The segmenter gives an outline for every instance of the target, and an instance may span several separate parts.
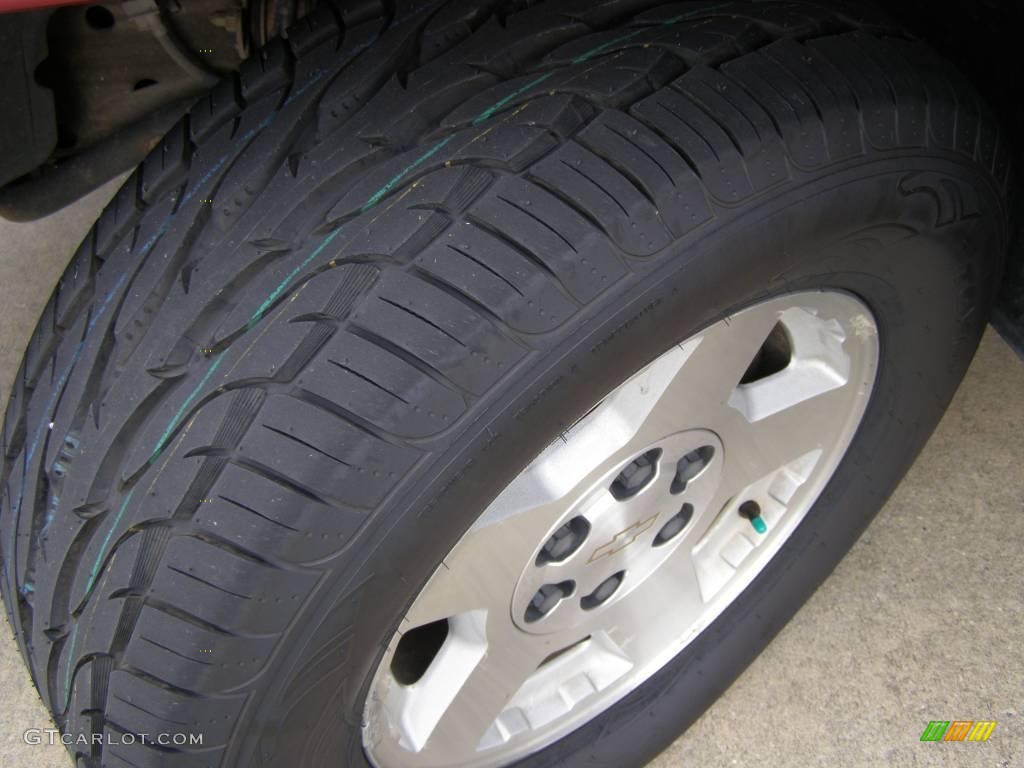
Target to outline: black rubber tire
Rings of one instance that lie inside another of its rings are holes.
[[[535,5],[475,0],[420,6],[324,6],[203,99],[128,180],[74,256],[29,345],[3,424],[2,597],[42,699],[72,739],[103,733],[202,733],[203,747],[71,743],[83,766],[364,766],[359,726],[367,681],[397,621],[440,559],[501,487],[545,445],[610,389],[671,345],[728,313],[766,296],[818,286],[852,291],[870,306],[879,322],[882,356],[876,390],[850,451],[818,503],[778,557],[719,619],[666,668],[621,703],[525,763],[538,766],[635,766],[662,749],[713,701],[834,567],[890,493],[934,427],[970,361],[988,313],[1006,242],[1007,146],[974,91],[920,43],[834,3],[654,3],[641,0],[556,0]]]

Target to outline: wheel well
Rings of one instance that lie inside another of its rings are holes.
[[[1024,6],[1012,0],[902,0],[886,5],[887,11],[959,68],[980,92],[997,115],[1002,130],[1012,137],[1008,142],[1013,149],[1013,166],[1018,169],[1024,165],[1024,143],[1018,137],[1024,134],[1024,101],[1019,77],[1020,63],[1019,38],[1024,25]],[[1008,342],[1024,357],[1024,201],[1015,185],[1011,196],[1010,241],[1005,275],[992,323]]]

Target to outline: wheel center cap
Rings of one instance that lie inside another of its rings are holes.
[[[594,616],[621,601],[653,573],[681,544],[694,538],[697,520],[707,518],[708,506],[718,490],[724,449],[716,433],[702,429],[691,429],[663,437],[638,455],[614,457],[569,492],[577,498],[549,532],[522,572],[513,595],[511,614],[519,629],[536,634],[548,634],[589,623]]]

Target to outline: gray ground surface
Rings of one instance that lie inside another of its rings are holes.
[[[910,473],[862,540],[796,618],[715,706],[652,765],[657,768],[751,766],[797,767],[878,766],[1024,766],[1024,520],[1024,365],[994,333],[989,332],[966,380],[941,425]],[[75,247],[116,187],[115,182],[49,219],[25,226],[0,222],[0,401],[5,402],[23,350],[38,315]],[[0,767],[65,768],[71,764],[61,746],[29,746],[23,743],[23,730],[50,726],[6,626],[0,638]],[[996,719],[998,723],[988,743],[920,743],[920,734],[931,719]]]

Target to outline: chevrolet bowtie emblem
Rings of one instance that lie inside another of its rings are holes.
[[[612,539],[594,550],[588,561],[590,563],[623,550],[631,544],[654,524],[657,518],[657,513],[648,518],[638,522],[615,534]]]

